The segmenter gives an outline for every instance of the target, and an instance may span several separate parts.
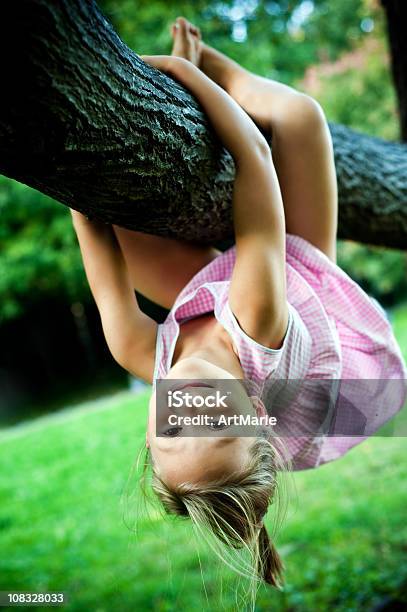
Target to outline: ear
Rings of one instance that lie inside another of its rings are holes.
[[[268,414],[265,406],[261,399],[257,396],[250,396],[250,398],[256,411],[256,415],[259,417],[264,416],[268,416]]]

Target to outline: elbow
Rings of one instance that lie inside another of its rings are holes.
[[[247,145],[247,146],[235,160],[237,164],[241,166],[250,163],[251,166],[253,163],[269,165],[272,161],[271,149],[265,138],[260,135],[256,136]]]
[[[256,141],[254,145],[255,154],[261,159],[267,161],[271,160],[271,150],[269,145],[267,141],[264,137],[260,136]]]
[[[111,352],[113,358],[118,365],[125,370],[129,372],[130,370],[130,356],[128,352],[118,351],[114,351],[114,353],[111,349],[110,353]]]
[[[106,337],[106,341],[110,352],[112,356],[116,363],[124,369],[128,371],[130,366],[131,356],[131,349],[129,341],[126,339],[114,337]]]

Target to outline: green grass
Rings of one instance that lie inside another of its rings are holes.
[[[236,580],[203,545],[197,545],[188,522],[164,519],[156,511],[149,520],[142,514],[136,538],[124,523],[123,495],[130,469],[143,443],[148,393],[137,396],[122,393],[107,399],[88,403],[0,431],[0,590],[64,591],[69,595],[68,611],[145,611],[236,610]],[[314,470],[295,474],[289,513],[277,542],[287,568],[285,590],[278,592],[262,587],[259,592],[256,611],[368,610],[381,601],[407,601],[407,524],[406,520],[407,482],[406,438],[374,437],[352,450],[342,459]],[[407,311],[406,307],[392,313],[395,329],[402,346],[407,347],[406,329]],[[129,489],[139,498],[138,483],[132,478]],[[137,506],[131,505],[131,517],[136,514]]]
[[[167,520],[156,514],[151,519],[141,518],[137,540],[123,523],[123,492],[131,466],[143,440],[147,394],[137,397],[124,393],[107,400],[85,405],[6,430],[0,434],[0,460],[2,471],[0,490],[0,590],[64,590],[71,598],[66,610],[146,610],[163,611],[236,609],[234,580],[226,569],[222,569],[205,547],[199,547],[207,596],[204,591],[197,551],[188,522]],[[261,588],[256,610],[363,610],[385,597],[395,597],[407,582],[407,526],[405,521],[407,468],[405,438],[372,438],[338,461],[315,470],[294,474],[295,489],[289,514],[278,542],[287,567],[287,584],[283,593]]]

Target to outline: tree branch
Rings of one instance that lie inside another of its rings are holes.
[[[94,2],[83,0],[24,0],[4,6],[0,30],[2,49],[0,60],[4,93],[0,100],[0,172],[38,189],[63,203],[101,220],[144,232],[209,243],[233,237],[231,202],[234,168],[230,155],[222,149],[195,99],[177,83],[146,65],[121,41]],[[407,146],[365,136],[342,126],[330,125],[336,158],[340,199],[339,236],[365,242],[403,248],[407,243]]]

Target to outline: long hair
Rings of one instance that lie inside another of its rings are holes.
[[[197,533],[205,539],[217,555],[230,567],[238,573],[249,578],[254,585],[262,581],[275,587],[280,587],[282,583],[283,564],[263,521],[269,505],[277,501],[281,511],[281,493],[279,484],[278,473],[287,470],[288,464],[284,457],[283,449],[279,450],[277,440],[273,443],[265,436],[256,438],[250,449],[249,461],[244,469],[208,483],[192,483],[186,482],[170,487],[156,474],[149,450],[146,449],[144,465],[144,486],[147,472],[151,467],[151,487],[163,506],[165,513],[190,518]],[[211,534],[229,549],[246,551],[249,561],[242,565],[237,557],[232,555],[232,562],[226,552],[225,547],[220,548],[212,544]]]

